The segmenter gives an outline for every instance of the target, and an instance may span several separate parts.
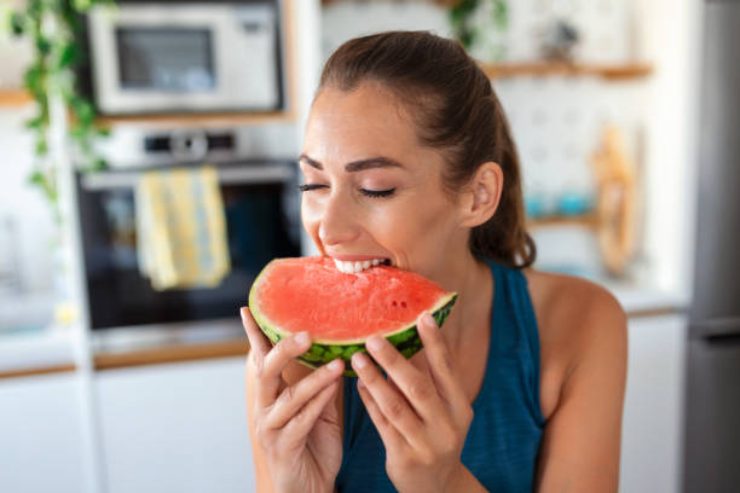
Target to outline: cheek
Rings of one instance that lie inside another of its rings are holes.
[[[367,215],[366,230],[375,237],[377,241],[391,247],[397,248],[409,253],[413,250],[417,250],[418,245],[422,242],[427,243],[431,242],[436,243],[438,238],[447,230],[447,222],[443,214],[449,214],[449,211],[443,211],[434,205],[427,204],[421,205],[417,200],[407,203],[397,203],[392,207],[388,207],[380,213]]]

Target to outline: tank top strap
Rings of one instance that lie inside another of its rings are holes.
[[[497,365],[502,358],[518,360],[526,380],[528,407],[537,422],[544,423],[540,405],[540,346],[538,326],[529,290],[527,279],[521,269],[513,268],[488,258],[486,260],[491,269],[495,283],[489,354],[484,382],[488,380],[494,382],[502,375],[496,375]],[[512,377],[511,373],[505,375]]]

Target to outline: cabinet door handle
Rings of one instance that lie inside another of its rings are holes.
[[[730,318],[722,318],[691,322],[689,330],[692,336],[713,341],[728,341],[735,340],[740,342],[740,318],[734,317]]]

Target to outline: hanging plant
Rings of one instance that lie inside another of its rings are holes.
[[[83,163],[83,168],[87,170],[98,170],[106,167],[105,161],[95,152],[93,144],[96,138],[108,135],[108,131],[95,125],[96,112],[92,103],[76,89],[75,69],[82,60],[83,55],[78,42],[82,33],[80,14],[86,13],[95,5],[113,5],[115,0],[26,0],[24,6],[11,12],[9,19],[10,29],[14,36],[31,40],[33,59],[24,76],[24,86],[36,104],[36,112],[25,124],[34,133],[34,165],[29,177],[30,183],[40,188],[53,207],[55,219],[60,220],[58,206],[58,192],[56,183],[56,164],[50,154],[49,140],[51,95],[56,93],[61,97],[68,115],[68,136],[72,154]]]
[[[472,51],[478,45],[486,42],[485,35],[492,30],[500,33],[507,30],[509,23],[509,9],[507,0],[457,0],[449,9],[448,17],[455,36],[468,51]],[[504,56],[505,47],[495,50],[491,57],[498,59]]]

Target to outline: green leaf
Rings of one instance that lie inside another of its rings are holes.
[[[449,9],[449,19],[455,33],[456,37],[467,50],[474,44],[476,38],[476,34],[470,26],[471,18],[479,8],[480,0],[461,0]]]
[[[44,57],[50,54],[52,46],[52,42],[44,36],[39,33],[35,38],[36,50]]]
[[[26,30],[26,23],[27,19],[26,16],[19,12],[12,12],[9,19],[10,29],[11,33],[16,37],[20,37],[24,35]]]
[[[91,0],[73,0],[73,8],[79,12],[87,12],[90,8],[94,2]]]
[[[25,122],[25,128],[33,130],[39,130],[43,128],[46,124],[46,123],[42,115],[38,115],[30,119]]]
[[[44,184],[46,179],[43,173],[39,170],[35,170],[29,175],[28,179],[29,183],[33,184],[34,185],[42,185]]]
[[[58,57],[57,64],[57,68],[61,70],[73,66],[79,57],[79,50],[74,42],[70,42],[65,45],[60,52]]]
[[[48,154],[48,143],[45,137],[39,137],[36,142],[35,149],[35,154],[38,156],[44,156],[44,155]]]
[[[24,75],[24,84],[26,88],[33,92],[38,92],[38,90],[42,88],[41,84],[41,80],[43,75],[43,69],[37,65],[31,65],[26,71]]]
[[[509,19],[508,16],[508,6],[505,0],[495,0],[492,11],[492,17],[494,24],[498,29],[503,30],[507,28]]]
[[[88,101],[81,99],[77,99],[72,102],[71,108],[78,119],[80,126],[89,126],[93,122],[95,115],[95,111],[92,105]]]

